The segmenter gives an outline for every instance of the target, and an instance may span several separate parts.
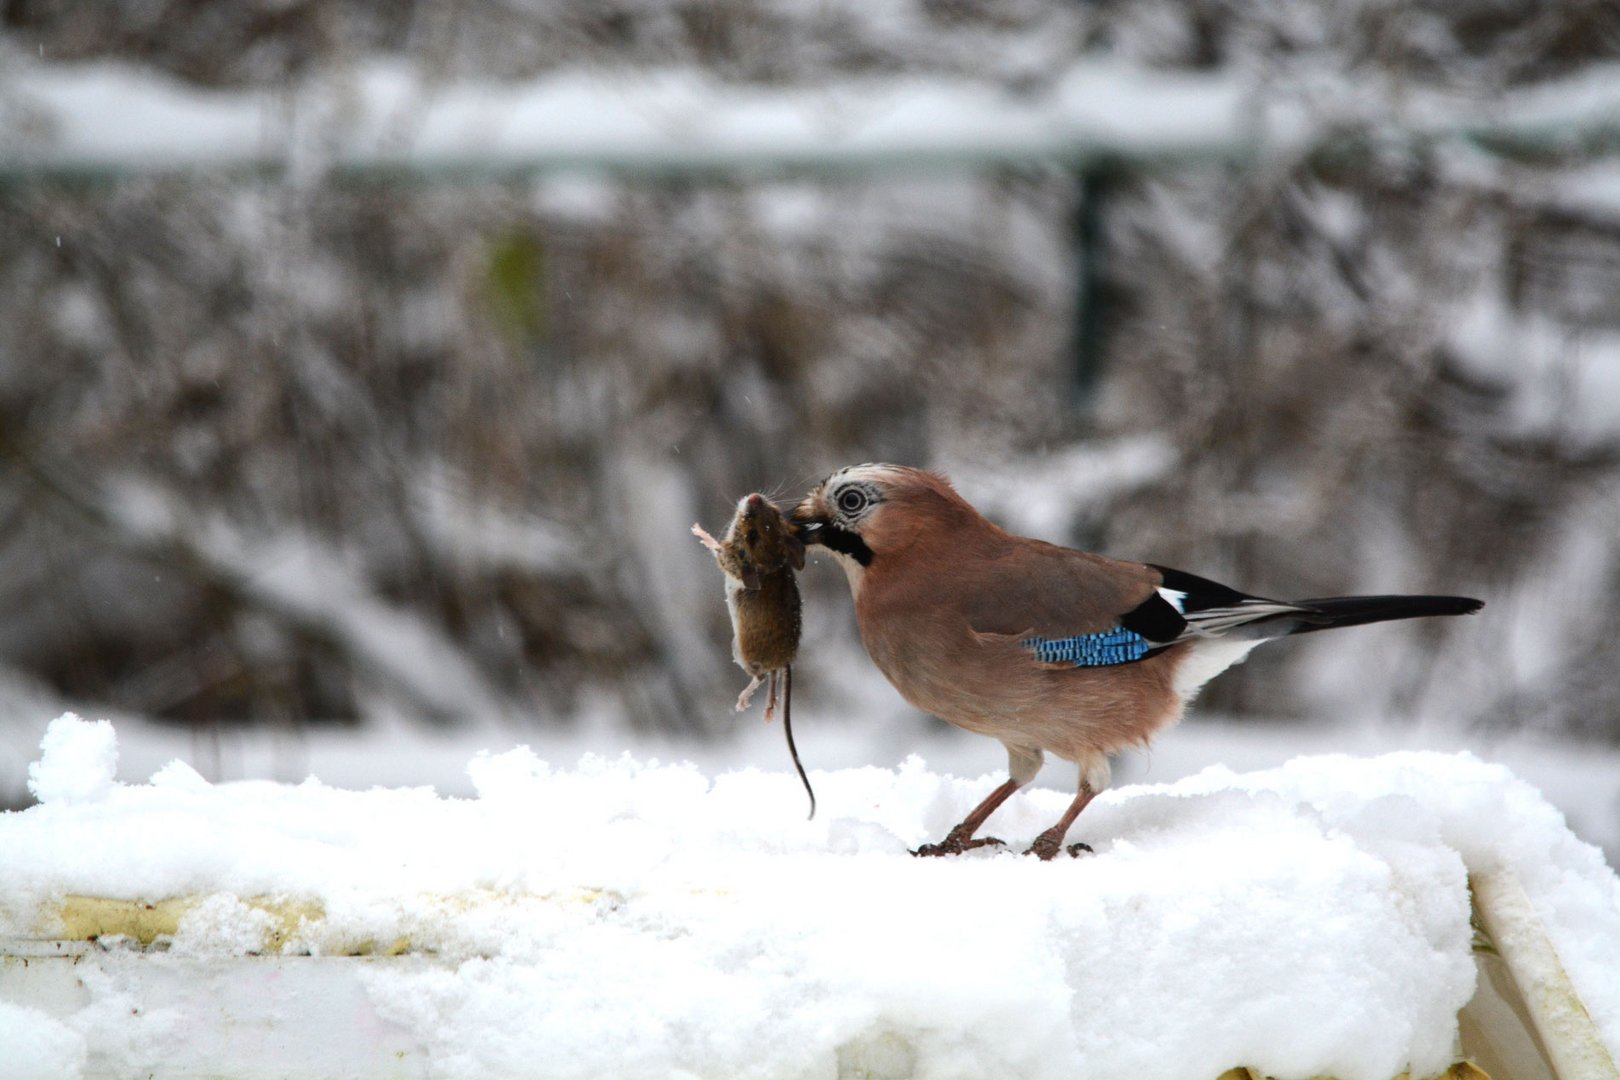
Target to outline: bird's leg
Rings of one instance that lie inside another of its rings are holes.
[[[778,698],[778,670],[771,670],[768,675],[768,694],[766,702],[764,718],[768,724],[773,720]]]
[[[747,709],[754,693],[765,681],[763,676],[755,676],[749,684],[740,694],[735,707],[735,711],[740,712]]]
[[[722,545],[698,523],[693,523],[691,531],[708,550],[719,552]]]
[[[1034,854],[1044,861],[1054,858],[1061,848],[1063,840],[1070,826],[1098,792],[1082,779],[1077,795],[1058,822],[1038,836],[1026,854]],[[1088,845],[1076,843],[1069,849],[1071,855],[1078,856],[1080,849],[1091,851]]]
[[[917,856],[939,856],[957,854],[979,847],[991,845],[1003,845],[1003,841],[993,837],[973,839],[973,834],[1001,804],[1023,785],[1016,778],[1010,778],[994,790],[937,844],[924,844],[912,852]]]

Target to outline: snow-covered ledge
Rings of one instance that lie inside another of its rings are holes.
[[[0,1040],[8,1077],[883,1077],[1118,1077],[1210,1080],[1242,1066],[1257,1075],[1375,1080],[1442,1075],[1468,1054],[1491,1076],[1613,1077],[1620,1025],[1620,880],[1527,784],[1468,756],[1404,753],[1369,759],[1314,757],[1248,776],[1217,768],[1173,785],[1122,788],[1097,799],[1075,830],[1097,854],[1046,864],[1005,852],[916,861],[905,849],[944,832],[995,780],[938,777],[921,764],[815,774],[822,815],[802,821],[802,791],[786,775],[748,771],[707,778],[691,767],[589,759],[564,772],[520,750],[471,762],[478,799],[441,799],[428,789],[341,791],[316,782],[210,784],[178,762],[139,785],[116,784],[113,728],[65,716],[51,725],[30,777],[41,804],[0,818]],[[1038,790],[1011,800],[989,825],[1017,847],[1057,816],[1067,796]]]

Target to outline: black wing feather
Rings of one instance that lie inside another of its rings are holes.
[[[1155,591],[1149,598],[1120,618],[1120,625],[1153,643],[1168,643],[1177,640],[1184,632],[1188,624],[1186,619],[1168,600]]]
[[[1154,564],[1148,564],[1162,575],[1163,587],[1186,594],[1183,610],[1189,613],[1215,608],[1233,607],[1245,600],[1263,599],[1246,594],[1220,583],[1186,572]]]

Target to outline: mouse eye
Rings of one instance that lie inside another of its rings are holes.
[[[847,514],[854,515],[865,509],[869,501],[866,493],[857,488],[849,488],[840,494],[837,501],[840,509]]]
[[[749,545],[756,545],[759,540],[759,535],[758,531],[754,529],[750,529],[747,533],[746,540]]]

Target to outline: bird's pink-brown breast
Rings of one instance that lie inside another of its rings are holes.
[[[1135,663],[1099,669],[1040,663],[1024,640],[1031,634],[1056,637],[1105,631],[1118,625],[1118,617],[1152,595],[1160,577],[1143,564],[1125,563],[1010,536],[983,519],[964,523],[947,512],[933,515],[935,528],[914,530],[903,559],[883,560],[880,546],[855,603],[862,638],[874,662],[912,705],[964,728],[1071,758],[1139,743],[1181,714],[1169,679],[1182,647]]]

